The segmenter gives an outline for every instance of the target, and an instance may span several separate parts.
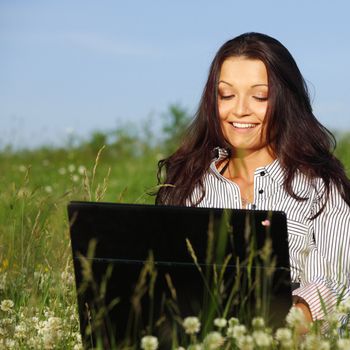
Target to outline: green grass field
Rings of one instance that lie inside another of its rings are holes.
[[[88,142],[78,147],[56,149],[44,148],[31,151],[18,151],[4,150],[0,152],[0,182],[1,186],[0,199],[0,303],[0,348],[29,349],[80,349],[74,284],[66,209],[67,203],[71,200],[95,200],[115,202],[144,203],[154,203],[154,198],[146,193],[156,185],[156,170],[158,160],[165,156],[161,151],[166,148],[159,146],[151,146],[136,139],[129,139],[128,143],[119,142],[109,145],[98,154],[101,144],[94,142]],[[337,154],[349,172],[350,168],[350,135],[340,138]]]

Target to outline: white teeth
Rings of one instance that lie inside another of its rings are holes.
[[[257,125],[256,124],[240,123],[233,123],[235,122],[231,123],[235,128],[243,128],[241,129],[248,128],[253,128]]]

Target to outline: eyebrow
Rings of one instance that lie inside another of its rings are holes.
[[[255,84],[251,86],[252,88],[261,86],[265,86],[268,87],[268,84]],[[223,80],[220,80],[218,83],[218,84],[223,83],[224,83],[232,87],[233,85]]]

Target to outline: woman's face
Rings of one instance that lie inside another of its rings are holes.
[[[248,59],[244,57],[230,57],[224,61],[221,68],[218,86],[218,109],[222,131],[227,142],[229,142],[233,148],[246,154],[262,149],[266,148],[265,137],[262,133],[264,121],[268,105],[268,77],[266,68],[263,62],[259,60]]]

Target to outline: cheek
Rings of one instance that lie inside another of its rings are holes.
[[[222,103],[218,103],[218,108],[219,116],[221,120],[225,120],[228,116],[230,110],[229,106],[226,106],[228,105]]]

